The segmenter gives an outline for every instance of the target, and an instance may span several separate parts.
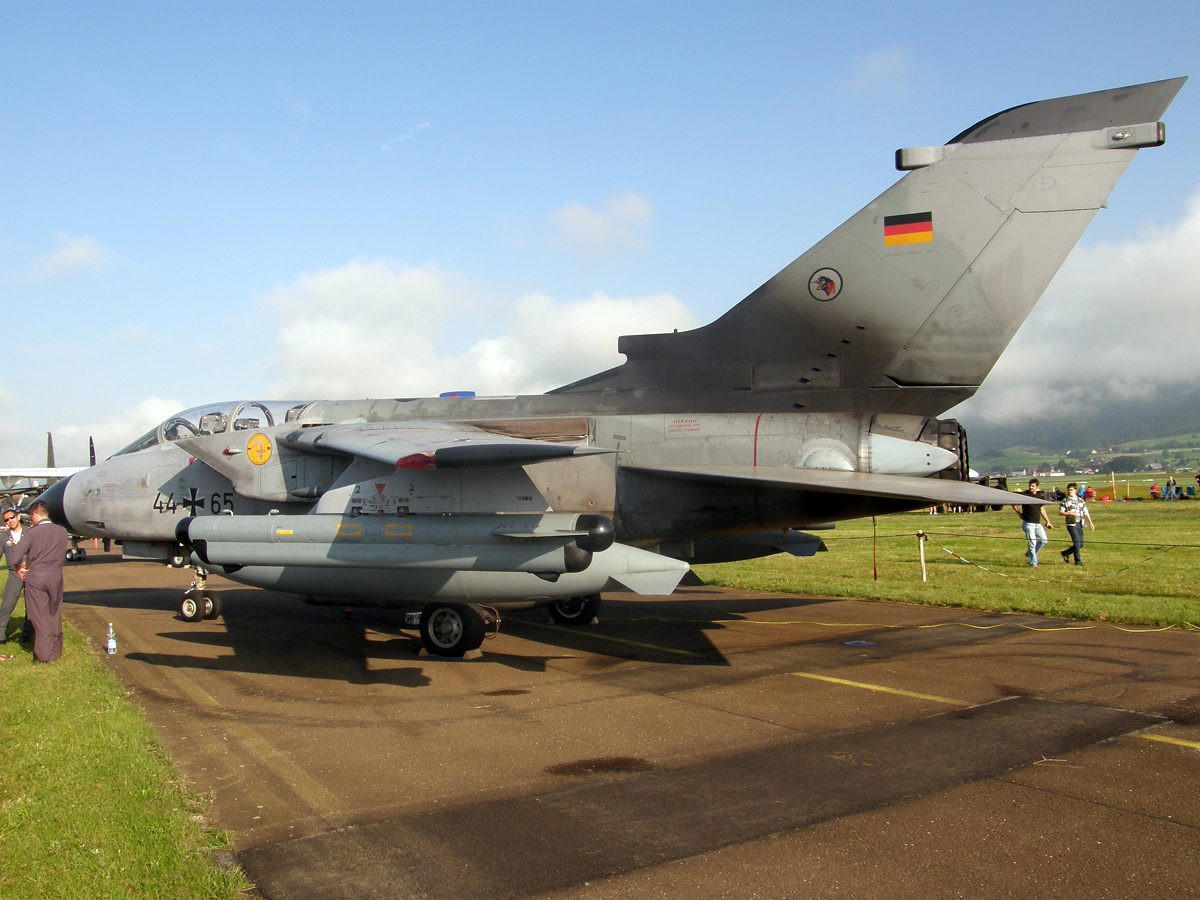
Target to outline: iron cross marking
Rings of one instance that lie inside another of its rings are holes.
[[[189,498],[178,501],[180,505],[188,508],[192,516],[198,516],[197,507],[203,508],[204,499],[198,495],[197,488],[189,488]]]

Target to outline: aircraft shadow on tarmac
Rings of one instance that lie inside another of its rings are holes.
[[[415,628],[403,627],[400,610],[355,609],[349,618],[340,607],[310,606],[290,596],[263,590],[222,590],[224,612],[219,620],[156,633],[156,639],[207,648],[229,648],[229,655],[131,651],[125,658],[158,666],[281,675],[359,683],[376,683],[415,688],[431,683],[423,667],[444,663],[419,656],[422,644]],[[697,590],[672,600],[632,601],[606,598],[599,625],[574,629],[552,625],[543,609],[502,614],[502,633],[570,653],[531,654],[499,649],[500,644],[486,641],[483,660],[529,672],[545,671],[550,661],[587,654],[598,670],[632,660],[664,665],[728,667],[728,662],[709,635],[726,627],[726,622],[759,612],[827,603],[799,597],[758,597],[739,601]],[[182,624],[181,616],[173,610],[180,592],[166,589],[125,589],[67,593],[67,604],[115,610],[161,610],[164,618]]]

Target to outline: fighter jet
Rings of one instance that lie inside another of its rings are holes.
[[[689,332],[621,337],[624,364],[539,396],[219,403],[181,413],[101,464],[57,484],[44,495],[56,519],[81,534],[119,540],[125,557],[196,566],[198,577],[180,607],[186,620],[218,615],[221,598],[203,580],[210,569],[243,584],[295,593],[314,603],[384,607],[421,606],[420,634],[429,653],[456,657],[479,646],[496,610],[545,606],[560,623],[592,620],[602,591],[671,592],[692,563],[749,558],[785,550],[806,556],[820,548],[820,539],[797,529],[941,504],[1040,503],[971,483],[966,437],[957,422],[937,417],[975,392],[1139,149],[1164,144],[1161,116],[1186,79],[1181,78],[1026,104],[988,117],[942,145],[897,150],[900,180],[713,323]]]

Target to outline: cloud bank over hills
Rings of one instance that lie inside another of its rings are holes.
[[[1069,434],[1109,435],[1109,441],[1128,429],[1163,428],[1162,434],[1182,433],[1200,378],[1200,355],[1194,351],[1200,328],[1200,189],[1188,200],[1185,217],[1168,227],[1146,228],[1135,239],[1119,243],[1076,247],[975,397],[951,411],[973,433],[990,434],[989,445],[1004,439],[1014,443],[1064,439]]]

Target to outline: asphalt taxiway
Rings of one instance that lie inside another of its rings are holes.
[[[189,625],[176,612],[190,573],[98,555],[67,567],[67,616],[100,648],[109,622],[118,635],[118,654],[105,660],[144,712],[193,790],[211,796],[214,823],[235,832],[237,859],[266,898],[783,897],[1179,897],[1196,895],[1200,850],[1200,635],[908,605],[685,588],[670,598],[636,601],[608,595],[599,625],[574,630],[552,626],[541,611],[508,615],[478,661],[456,662],[419,657],[420,641],[398,613],[308,606],[291,597],[224,584],[224,615]]]

